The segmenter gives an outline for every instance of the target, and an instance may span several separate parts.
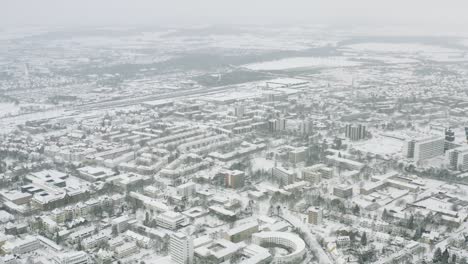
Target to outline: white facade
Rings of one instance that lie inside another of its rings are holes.
[[[171,211],[169,211],[164,213],[157,216],[155,217],[157,225],[167,229],[175,230],[176,229],[184,223],[185,223],[186,219],[182,214]]]
[[[423,160],[439,156],[444,154],[445,139],[442,137],[432,137],[423,139],[415,140],[411,140],[407,142],[405,148],[406,156],[415,160],[416,161]]]
[[[252,242],[257,245],[270,244],[274,244],[279,245],[283,247],[288,248],[291,253],[286,255],[277,256],[273,259],[272,263],[281,263],[300,262],[304,256],[306,252],[306,248],[305,243],[299,236],[289,233],[283,232],[261,232],[252,235]]]
[[[193,262],[194,252],[193,239],[185,234],[180,233],[176,233],[171,236],[169,249],[171,258],[175,263],[180,264],[192,264]]]
[[[6,242],[2,247],[3,251],[8,254],[16,254],[18,255],[23,254],[39,249],[41,246],[40,242],[37,238],[37,237],[30,236],[23,239],[19,239],[12,242]]]
[[[468,146],[463,146],[465,147],[461,147],[449,150],[446,154],[446,159],[451,169],[456,170],[464,171],[468,170]]]
[[[91,263],[88,254],[82,251],[78,251],[80,252],[74,252],[64,253],[55,257],[53,259],[56,264],[86,264]]]

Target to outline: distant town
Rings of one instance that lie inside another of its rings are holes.
[[[347,32],[319,26],[280,30],[256,27],[229,28],[223,31],[213,28],[76,31],[53,31],[3,32],[0,42],[0,263],[11,264],[128,264],[217,264],[316,263],[320,264],[373,263],[468,263],[468,39],[433,37],[385,37],[385,31],[376,36],[358,31]]]

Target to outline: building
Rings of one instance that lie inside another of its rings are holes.
[[[272,169],[272,174],[273,178],[277,179],[279,182],[285,185],[287,185],[292,184],[295,180],[295,173],[292,171],[282,167],[275,167],[273,168]]]
[[[468,170],[468,146],[464,146],[462,147],[461,147],[449,150],[446,154],[446,160],[449,165],[450,168],[454,170],[464,171]]]
[[[65,181],[68,177],[69,176],[65,173],[60,172],[55,170],[44,170],[38,172],[30,173],[30,174],[26,176],[26,179],[31,182],[35,182],[39,181],[42,182],[46,182],[55,186],[59,187],[63,187],[67,186]]]
[[[209,243],[205,243],[200,246],[196,245],[195,253],[196,259],[200,260],[201,263],[203,260],[216,259],[216,263],[221,263],[226,262],[233,257],[234,254],[239,251],[243,244],[237,244],[227,240],[223,239],[219,239]]]
[[[240,117],[244,116],[245,112],[245,106],[242,104],[238,104],[240,105],[236,105],[234,109],[234,114],[236,117]]]
[[[318,170],[311,168],[304,168],[302,171],[302,179],[309,182],[313,184],[317,184],[321,182],[322,175],[321,174]]]
[[[88,250],[94,248],[98,246],[102,243],[109,240],[109,235],[103,233],[99,233],[86,238],[81,241],[81,246],[82,244],[83,248]]]
[[[282,255],[279,254],[274,257],[272,263],[299,263],[303,258],[306,253],[306,246],[304,241],[298,236],[294,234],[285,232],[278,232],[272,231],[270,232],[262,232],[253,234],[252,239],[253,244],[261,246],[269,247],[277,245],[288,250],[288,254]]]
[[[287,93],[283,93],[274,91],[268,91],[270,92],[263,93],[262,96],[263,100],[267,102],[281,101],[285,101],[288,99],[288,95]]]
[[[310,224],[319,225],[322,223],[323,218],[323,214],[322,209],[318,208],[319,207],[315,207],[308,210],[308,221]]]
[[[289,155],[289,162],[292,164],[305,163],[307,159],[308,155],[307,156],[308,152],[306,147],[297,147],[299,148],[295,148],[290,151],[288,157]]]
[[[174,233],[170,238],[169,250],[172,261],[178,264],[193,264],[194,252],[193,239],[189,236],[182,233]]]
[[[135,173],[130,172],[128,173],[124,173],[106,178],[105,182],[112,185],[114,187],[119,190],[123,192],[126,192],[134,189],[144,185],[144,184],[149,182],[150,177],[148,176],[142,175]]]
[[[299,134],[304,135],[309,135],[313,133],[314,131],[314,126],[313,121],[309,120],[303,120],[303,121],[299,123],[299,128],[298,126]]]
[[[338,236],[336,239],[336,245],[341,248],[344,247],[349,247],[351,243],[350,237],[348,236]]]
[[[135,242],[129,242],[115,248],[116,257],[122,259],[120,258],[124,258],[138,252],[139,250]]]
[[[41,244],[38,238],[33,236],[29,236],[23,239],[18,239],[12,242],[8,241],[3,244],[2,249],[6,254],[14,254],[19,255],[34,251],[40,248]]]
[[[353,125],[347,124],[345,128],[345,134],[346,138],[348,138],[354,141],[360,140],[366,138],[367,133],[366,128],[366,126],[360,124],[355,126]]]
[[[129,225],[129,223],[131,219],[129,216],[125,215],[124,215],[112,220],[112,226],[116,226],[115,227],[118,233],[122,233],[122,232],[126,231]]]
[[[353,190],[352,186],[342,185],[338,185],[333,188],[333,194],[338,197],[341,198],[346,199],[351,198],[353,194]]]
[[[53,258],[53,261],[57,264],[86,264],[91,263],[90,259],[87,253],[86,253],[82,251],[77,251],[79,252],[69,252],[58,255]]]
[[[76,243],[82,240],[87,237],[91,236],[95,231],[95,227],[93,226],[89,226],[84,228],[83,228],[70,234],[68,237],[69,242],[74,243]]]
[[[224,238],[232,242],[237,243],[245,240],[251,237],[252,234],[258,232],[259,228],[258,222],[254,221],[239,226],[234,228],[227,231]]]
[[[407,141],[404,150],[407,158],[410,158],[416,161],[418,161],[433,158],[444,154],[445,142],[445,138],[443,137],[433,136],[435,137],[431,137],[420,139],[414,139]]]
[[[358,170],[362,169],[365,165],[365,164],[350,159],[344,158],[334,155],[327,155],[326,158],[325,158],[328,164],[341,168],[351,170]]]
[[[279,118],[277,119],[272,119],[268,121],[268,124],[270,132],[286,131],[286,119],[284,118]]]
[[[15,204],[16,205],[21,205],[26,204],[31,200],[32,196],[32,194],[26,192],[22,192],[15,190],[11,190],[7,191],[1,191],[0,194],[1,201],[5,203],[10,202]]]
[[[179,213],[172,211],[168,211],[163,213],[156,216],[155,219],[156,220],[156,224],[161,227],[172,230],[175,230],[183,226],[186,222],[186,218],[180,213]]]
[[[302,178],[313,183],[314,182],[321,181],[322,178],[329,179],[331,179],[333,176],[334,169],[330,167],[327,167],[327,165],[322,163],[318,163],[320,164],[316,164],[309,167],[303,168],[302,173]],[[317,173],[320,175],[315,175],[315,173]]]
[[[245,182],[245,174],[243,171],[235,170],[226,170],[222,173],[224,176],[224,182],[226,187],[230,188],[234,188],[234,189],[243,187]]]
[[[189,182],[185,183],[176,187],[177,196],[178,195],[182,197],[189,197],[195,194],[196,190],[196,184],[193,182]]]
[[[100,181],[104,181],[105,179],[115,175],[115,172],[111,169],[103,167],[86,166],[78,169],[79,175],[82,178],[86,180],[91,182]]]
[[[241,253],[244,258],[247,258],[245,260],[240,263],[242,264],[264,264],[271,263],[272,257],[268,249],[262,247],[255,244],[251,244],[242,249],[242,253]]]

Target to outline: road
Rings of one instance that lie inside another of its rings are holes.
[[[305,236],[304,238],[306,243],[314,254],[320,264],[331,264],[333,263],[318,242],[314,234],[310,231],[309,227],[305,224],[297,217],[284,210],[283,215],[279,216],[288,222],[295,227],[299,228]]]

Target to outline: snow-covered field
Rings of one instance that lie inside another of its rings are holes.
[[[254,70],[281,70],[299,68],[327,67],[345,67],[358,66],[361,64],[358,62],[351,61],[343,57],[292,57],[283,59],[256,63],[244,65],[244,67]]]
[[[19,106],[18,106],[13,103],[0,103],[0,117],[9,114],[17,114],[19,111]]]
[[[464,46],[468,47],[468,39],[462,39],[464,40],[460,41],[460,44],[464,45]]]
[[[391,56],[357,56],[356,59],[368,60],[372,60],[379,61],[384,63],[393,64],[401,64],[416,63],[420,61],[414,59],[401,57]]]
[[[372,139],[360,142],[353,143],[354,148],[361,151],[365,153],[367,152],[380,155],[390,155],[388,156],[400,155],[403,148],[404,142],[400,140],[394,138],[386,137],[378,135],[374,135]]]
[[[424,59],[443,62],[448,61],[452,62],[455,61],[468,61],[468,57],[463,50],[441,47],[432,45],[413,43],[376,43],[370,42],[368,43],[364,43],[348,45],[344,50],[356,51],[365,53],[390,54],[406,55],[409,58],[398,58],[401,59]],[[397,62],[401,64],[405,62]],[[379,55],[375,58],[378,59]]]
[[[453,52],[458,50],[439,47],[430,45],[413,43],[375,43],[369,42],[371,43],[366,43],[354,44],[346,46],[354,50],[364,51],[379,52],[405,53],[409,53],[426,52],[430,53],[439,52]]]
[[[309,40],[305,39],[297,39],[291,42],[291,40],[286,38],[279,38],[258,36],[251,34],[243,34],[241,35],[220,35],[212,36],[208,44],[210,46],[218,48],[237,49],[243,49],[266,50],[302,50],[312,47],[310,46],[324,46],[324,43],[318,43],[315,45]]]

